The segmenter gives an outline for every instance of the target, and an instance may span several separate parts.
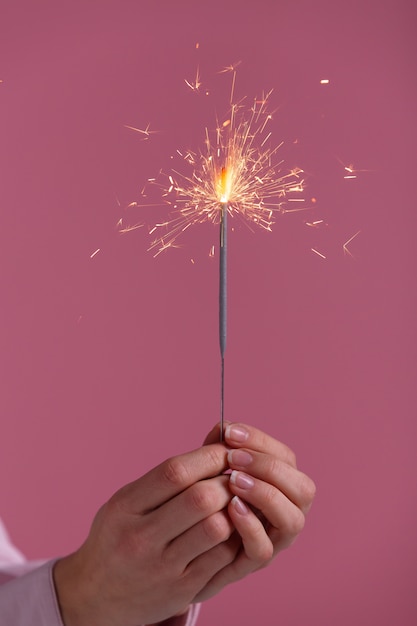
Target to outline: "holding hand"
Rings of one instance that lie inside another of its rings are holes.
[[[229,487],[234,496],[228,506],[228,512],[231,520],[242,540],[243,546],[235,559],[216,575],[196,598],[201,601],[217,593],[225,586],[268,564],[276,554],[290,545],[304,527],[305,517],[311,506],[315,493],[315,485],[308,476],[297,470],[295,454],[287,446],[253,427],[240,424],[227,424],[225,431],[225,442],[229,449],[227,457],[229,466],[232,470],[229,481]],[[217,426],[208,436],[205,443],[209,443],[219,437],[219,431]]]
[[[284,445],[251,427],[229,423],[226,428],[225,441],[229,449],[219,442],[219,427],[213,429],[202,448],[167,460],[141,478],[120,489],[98,512],[86,542],[73,554],[57,562],[54,571],[55,584],[65,626],[133,626],[158,622],[184,611],[190,603],[203,600],[217,593],[226,585],[267,564],[276,553],[289,545],[300,531],[314,494],[314,483],[296,469],[294,454]],[[229,467],[234,471],[229,475],[223,473]],[[254,511],[259,511],[263,521]]]

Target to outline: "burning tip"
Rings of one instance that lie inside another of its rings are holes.
[[[226,167],[222,167],[219,182],[219,194],[220,202],[223,204],[228,202],[230,196],[231,186],[231,182],[230,178],[229,173]]]

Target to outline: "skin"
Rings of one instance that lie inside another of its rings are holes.
[[[203,601],[221,591],[224,587],[269,564],[276,554],[290,545],[302,529],[315,492],[314,482],[297,469],[295,455],[287,446],[253,427],[241,424],[226,424],[225,443],[219,443],[219,426],[212,429],[201,448],[169,459],[140,478],[118,490],[96,515],[87,540],[76,552],[58,561],[54,569],[54,578],[64,626],[136,626],[140,624],[154,624],[185,611],[190,603]]]

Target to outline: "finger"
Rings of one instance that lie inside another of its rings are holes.
[[[233,525],[228,515],[223,511],[219,511],[207,517],[173,540],[168,546],[165,553],[165,557],[169,564],[180,568],[181,572],[196,558],[220,544],[228,540],[234,531]]]
[[[237,495],[242,499],[253,507],[261,512],[272,527],[278,531],[274,533],[268,532],[275,546],[282,548],[289,546],[304,527],[305,519],[303,512],[278,489],[272,485],[250,476],[242,472],[234,470],[230,476],[230,488],[233,494]]]
[[[263,432],[251,426],[239,423],[230,423],[226,426],[225,433],[225,441],[228,446],[235,448],[245,447],[255,451],[273,455],[296,468],[296,458],[294,453],[289,447]]]
[[[127,485],[117,492],[113,497],[120,507],[131,513],[144,514],[160,506],[198,481],[218,475],[226,469],[226,449],[221,443],[208,445],[188,453],[173,457],[167,460],[137,480]]]
[[[242,540],[244,551],[247,557],[253,563],[253,569],[256,569],[265,564],[273,557],[274,551],[274,547],[261,521],[242,499],[234,495],[228,507],[228,512],[233,523]]]
[[[268,564],[275,552],[275,547],[260,520],[241,499],[235,496],[228,506],[228,512],[235,527],[242,539],[242,547],[235,559],[213,577],[197,596],[196,601],[203,601],[216,594],[226,585],[239,580],[254,571]]]
[[[296,469],[291,465],[272,455],[258,452],[248,449],[241,448],[237,449],[231,449],[228,453],[228,461],[229,465],[232,470],[240,470],[248,473],[252,476],[272,485],[282,492],[297,506],[306,514],[310,508],[315,494],[315,484],[308,476]]]
[[[207,583],[195,597],[193,602],[202,602],[212,597],[220,592],[225,586],[235,582],[243,578],[257,569],[256,565],[248,558],[242,546],[240,549],[235,551],[235,557],[227,563],[210,578]],[[233,535],[231,539],[235,539]],[[222,545],[227,545],[228,543]]]
[[[233,533],[229,539],[206,552],[192,561],[184,573],[184,577],[188,579],[192,585],[196,588],[195,583],[197,582],[197,589],[194,594],[193,601],[199,601],[199,593],[203,589],[220,573],[232,565],[238,555],[242,545],[241,539],[237,533]]]
[[[141,521],[141,526],[147,528],[151,536],[155,536],[155,541],[162,537],[166,545],[202,521],[225,508],[231,498],[228,476],[219,476],[214,478],[201,481],[196,483],[157,509],[146,515]]]

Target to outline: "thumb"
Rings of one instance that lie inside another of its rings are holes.
[[[204,440],[203,445],[207,445],[219,442],[220,440],[220,423],[217,423],[208,434]],[[227,421],[224,422],[224,427],[225,427],[232,422]]]

